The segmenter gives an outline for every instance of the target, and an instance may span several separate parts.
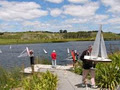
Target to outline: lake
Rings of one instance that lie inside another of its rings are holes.
[[[60,64],[71,63],[71,61],[67,60],[64,59],[67,58],[68,54],[67,56],[67,48],[69,48],[71,50],[76,50],[81,54],[83,50],[85,50],[88,46],[93,44],[93,41],[73,41],[75,42],[71,42],[55,43],[47,43],[31,44],[21,44],[11,45],[11,49],[10,50],[10,45],[0,45],[0,50],[1,48],[2,52],[0,55],[0,65],[5,68],[7,68],[20,67],[24,62],[25,67],[26,67],[30,66],[29,57],[24,57],[18,58],[18,57],[23,50],[27,47],[30,49],[34,50],[34,55],[39,57],[42,58],[46,58],[50,60],[51,60],[50,56],[51,52],[55,49],[57,53],[57,64]],[[108,54],[109,53],[116,51],[114,50],[119,50],[120,48],[120,41],[105,41],[106,46]],[[43,47],[48,53],[49,54],[45,54],[43,51]]]

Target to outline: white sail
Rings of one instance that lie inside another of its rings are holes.
[[[69,48],[67,48],[67,52],[69,55],[70,51]]]
[[[46,55],[47,53],[47,52],[44,48],[43,50]]]
[[[9,48],[11,49],[11,47],[12,49],[11,44]]]
[[[22,51],[18,57],[24,57],[29,56],[29,52],[28,54],[29,50],[27,46],[26,49]]]
[[[101,57],[104,59],[108,58],[106,49],[104,39],[103,40],[103,35],[101,33]]]
[[[2,53],[2,50],[0,48],[0,53]]]
[[[102,26],[100,26],[100,29],[97,34],[96,39],[93,46],[93,49],[90,56],[86,55],[85,54],[84,59],[96,61],[102,62],[100,61],[105,62],[110,62],[113,60],[109,59],[108,58],[105,45],[104,38],[103,40],[103,35],[101,34]],[[98,56],[99,52],[100,48],[101,50],[101,56]]]
[[[91,53],[91,57],[96,58],[98,57],[99,52],[100,40],[101,33],[102,27],[102,25],[101,25],[99,30],[96,36],[95,43],[94,41],[93,49]]]

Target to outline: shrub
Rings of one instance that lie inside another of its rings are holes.
[[[20,79],[22,78],[22,74],[21,76],[19,69],[15,69],[10,72],[9,70],[9,72],[4,69],[1,67],[0,68],[0,90],[9,90],[14,87],[19,87],[20,81]]]
[[[82,63],[83,62],[79,61],[75,64],[73,71],[75,73],[76,73],[80,75],[82,75]]]
[[[56,90],[57,84],[57,80],[58,82],[57,77],[58,76],[54,75],[48,71],[45,73],[36,73],[32,76],[28,78],[26,78],[22,81],[22,85],[25,90]]]
[[[97,64],[96,77],[96,81],[98,86],[102,88],[106,88],[111,90],[115,90],[116,88],[120,83],[120,52],[116,53],[115,53],[109,56],[110,59],[112,59],[112,62],[108,63],[101,63]]]
[[[57,80],[58,82],[57,76],[48,71],[45,72],[47,73],[36,73],[33,75],[26,75],[28,76],[23,75],[20,71],[20,69],[15,69],[11,71],[8,71],[0,67],[0,90],[56,90],[57,84]]]

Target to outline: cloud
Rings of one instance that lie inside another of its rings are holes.
[[[42,23],[38,21],[30,22],[31,21],[26,21],[21,24],[24,26],[31,26],[39,28],[45,28],[51,25],[47,23]]]
[[[68,0],[69,2],[74,3],[85,3],[89,1],[87,0]]]
[[[65,20],[64,24],[65,23],[69,23],[73,24],[80,23],[80,24],[88,22],[88,19],[84,19],[72,18],[74,19],[69,19]]]
[[[90,2],[92,3],[88,3],[83,5],[67,5],[63,7],[64,9],[64,14],[71,15],[72,16],[85,17],[95,15],[96,10],[99,8],[99,4],[96,2]]]
[[[35,30],[40,30],[45,31],[43,30],[47,31],[45,30],[50,31],[60,31],[58,30],[63,29],[64,30],[65,29],[72,28],[72,25],[68,24],[56,23],[58,21],[53,22],[55,21],[51,22],[44,23],[39,21],[30,22],[32,21],[26,21],[22,23],[23,28],[29,28],[30,26],[30,29]]]
[[[120,17],[116,17],[118,18],[112,18],[107,21],[107,23],[112,24],[120,24]]]
[[[100,15],[96,14],[92,19],[91,21],[96,24],[107,24],[107,20],[109,17],[109,15]]]
[[[57,8],[56,9],[52,9],[50,12],[51,16],[55,17],[59,16],[62,12],[63,11]]]
[[[52,3],[57,3],[58,4],[64,1],[62,0],[44,0]]]
[[[104,5],[109,8],[108,11],[109,12],[111,12],[115,14],[118,13],[120,13],[120,0],[101,0]]]
[[[110,17],[107,15],[97,15],[99,14],[89,17],[83,17],[85,18],[81,17],[83,18],[77,17],[79,18],[68,19],[63,22],[65,23],[78,24],[92,23],[97,24],[103,24],[107,23],[103,21],[106,20]]]
[[[12,2],[4,1],[0,1],[0,7],[1,5],[0,10],[0,19],[5,20],[25,20],[37,18],[42,16],[46,16],[48,13],[49,12],[39,9],[42,7],[40,5],[34,2]]]

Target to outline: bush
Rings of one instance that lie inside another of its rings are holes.
[[[73,71],[75,73],[76,73],[80,75],[82,75],[82,63],[83,62],[79,61],[75,64]]]
[[[0,68],[0,90],[9,90],[14,87],[19,87],[20,81],[22,77],[22,74],[20,74],[20,70],[19,69],[15,69],[10,72],[9,70],[9,72],[4,69],[1,67]]]
[[[115,53],[109,56],[110,59],[112,59],[112,62],[110,63],[101,63],[97,64],[96,76],[96,80],[97,84],[100,88],[106,88],[110,90],[115,90],[116,88],[120,83],[120,52],[116,53]]]
[[[57,77],[58,76],[54,75],[48,71],[45,73],[36,73],[32,76],[28,78],[25,78],[22,82],[23,89],[28,90],[56,90],[57,84],[57,80],[58,82]]]
[[[26,76],[21,73],[20,74],[20,69],[15,69],[11,71],[8,71],[0,67],[0,90],[56,90],[57,84],[57,80],[58,82],[57,76],[48,71],[45,73],[36,73],[33,75],[28,75]]]

